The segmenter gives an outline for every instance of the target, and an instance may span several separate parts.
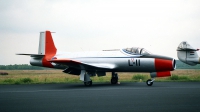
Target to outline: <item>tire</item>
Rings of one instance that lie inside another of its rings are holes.
[[[117,84],[118,80],[118,78],[114,77],[111,79],[111,84]]]
[[[153,82],[150,82],[153,80],[149,79],[146,81],[146,83],[148,86],[152,86],[153,84]]]
[[[87,86],[91,86],[92,84],[92,80],[90,81],[84,82],[84,85]]]

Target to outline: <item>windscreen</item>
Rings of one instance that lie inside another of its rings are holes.
[[[124,52],[128,54],[137,55],[147,55],[152,54],[150,52],[143,48],[135,47],[131,47],[133,48],[127,48],[123,49]]]

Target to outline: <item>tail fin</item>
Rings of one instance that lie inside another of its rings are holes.
[[[191,46],[190,45],[188,42],[184,41],[180,43],[177,49],[177,55],[179,59],[179,60],[187,64],[192,65],[200,64],[200,59],[197,53],[197,51],[200,49],[195,49]]]
[[[50,31],[46,31],[44,32],[40,32],[40,38],[39,45],[38,54],[43,55],[47,55],[56,54],[57,49],[56,48],[54,44],[54,42],[52,38],[51,33]]]
[[[43,57],[42,62],[42,66],[47,67],[53,68],[53,65],[48,61],[51,60],[54,55],[55,57],[55,55],[57,51],[56,46],[55,48],[54,42],[52,38],[51,33],[50,31],[46,31],[44,32],[40,32],[40,38],[39,47],[38,54],[41,55],[41,54],[45,56]]]

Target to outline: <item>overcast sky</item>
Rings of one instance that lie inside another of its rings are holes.
[[[177,59],[176,53],[176,49],[179,43],[183,41],[187,41],[195,48],[200,48],[200,0],[0,0],[0,65],[17,64],[29,64],[29,56],[18,56],[14,53],[38,53],[39,37],[39,32],[42,31],[49,30],[54,32],[53,37],[56,46],[59,51],[68,51],[72,52],[81,51],[96,51],[106,49],[112,49],[130,47],[134,46],[143,47],[153,53],[172,57]]]

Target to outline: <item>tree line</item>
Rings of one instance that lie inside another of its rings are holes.
[[[198,64],[194,66],[189,65],[184,63],[179,60],[176,60],[176,69],[200,69],[200,64]]]
[[[29,64],[18,64],[20,65],[15,64],[13,65],[0,65],[0,70],[45,70],[50,68],[48,68],[40,67],[28,65]]]

